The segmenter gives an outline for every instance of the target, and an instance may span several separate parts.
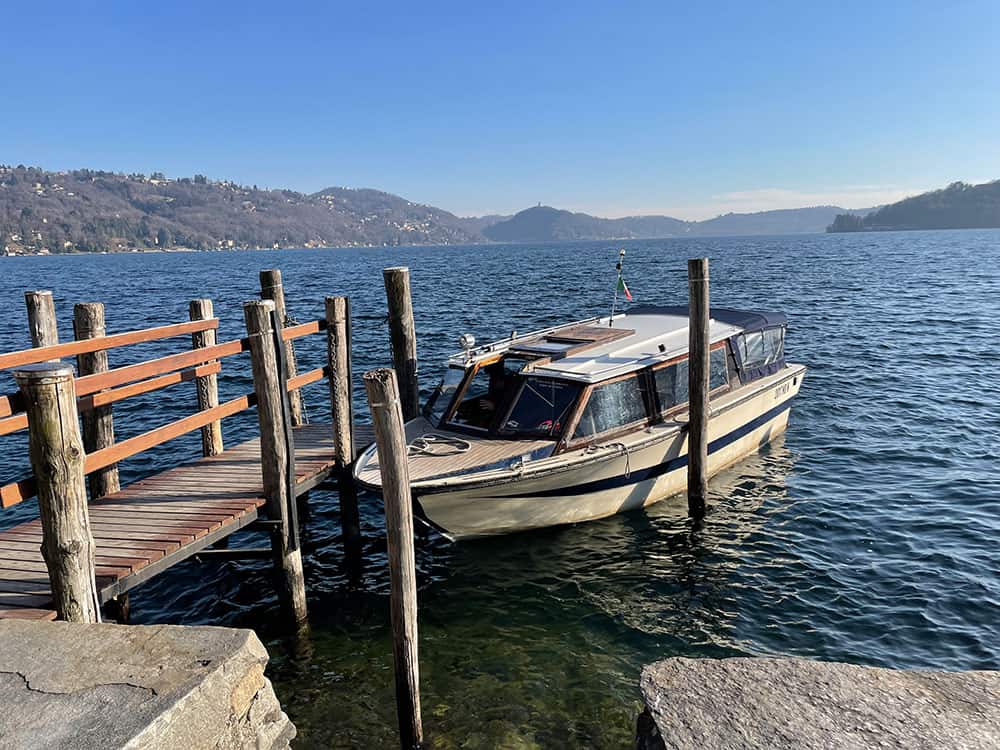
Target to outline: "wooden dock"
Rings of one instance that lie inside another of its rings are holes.
[[[0,617],[96,621],[100,606],[114,600],[128,608],[123,595],[142,582],[199,553],[206,557],[272,557],[282,580],[279,589],[297,620],[305,619],[306,608],[296,501],[328,478],[345,488],[355,453],[374,439],[372,427],[355,427],[351,410],[349,306],[345,298],[327,297],[325,318],[294,324],[286,318],[280,272],[261,273],[261,300],[244,304],[247,337],[218,343],[211,300],[194,300],[190,306],[190,321],[108,335],[104,329],[104,305],[83,302],[74,308],[74,341],[60,343],[51,292],[25,293],[33,348],[0,354],[0,370],[11,370],[20,390],[0,395],[0,435],[27,431],[32,474],[0,487],[0,506],[6,508],[37,496],[41,517],[0,532]],[[115,439],[112,405],[132,397],[188,383],[196,384],[197,412],[121,441]],[[118,463],[183,435],[201,430],[202,458],[119,487]],[[107,351],[142,343],[174,339],[190,336],[190,350],[108,369]],[[248,352],[251,367],[242,364],[244,376],[252,374],[254,391],[220,404],[217,379],[225,364],[227,372]],[[223,444],[222,420],[251,408],[257,412],[260,437],[228,448]],[[306,425],[299,390],[319,381],[329,383],[331,420]],[[299,374],[296,370],[293,341],[314,334],[326,334],[326,365]],[[211,548],[250,525],[269,534],[271,548]],[[346,547],[359,548],[349,532],[357,533],[356,493],[340,492]],[[77,373],[63,360],[76,357]]]
[[[206,457],[133,483],[122,490],[89,503],[90,524],[95,544],[95,571],[102,604],[258,520],[258,510],[266,504],[261,476],[260,442],[257,438],[225,450],[221,455]],[[41,521],[37,519],[0,532],[0,618],[56,619],[48,575],[40,548],[42,537]],[[299,497],[331,477],[336,468],[330,424],[310,424],[294,428],[296,492]],[[372,426],[359,426],[354,433],[358,449],[375,439]]]

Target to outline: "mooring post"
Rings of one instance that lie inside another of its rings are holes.
[[[218,382],[216,374],[211,374],[196,377],[198,408],[203,411],[219,406]],[[202,452],[205,457],[219,455],[224,449],[221,420],[217,420],[201,428]],[[212,299],[193,299],[189,304],[189,319],[193,321],[209,320],[215,317]],[[211,347],[217,344],[217,333],[215,329],[192,333],[192,348],[197,349]]]
[[[55,345],[59,343],[59,336],[52,292],[47,290],[25,291],[25,299],[29,329],[32,344],[35,348]]]
[[[278,370],[278,361],[274,332],[271,321],[275,307],[272,301],[249,301],[244,304],[245,319],[249,340],[260,434],[263,487],[269,519],[280,521],[280,527],[271,531],[271,540],[275,555],[275,564],[281,573],[283,593],[297,622],[305,620],[307,615],[302,556],[296,540],[298,535],[291,509],[295,501],[295,488],[289,477],[289,452],[295,448],[287,442],[282,389],[283,379]]]
[[[399,391],[394,370],[382,368],[365,373],[364,381],[375,430],[385,510],[390,574],[390,600],[397,707],[401,745],[406,750],[421,746],[423,739],[420,707],[415,559],[412,505],[407,463],[407,449]]]
[[[112,407],[108,405],[81,413],[83,446],[87,454],[113,446],[115,442]],[[74,306],[73,328],[76,341],[105,337],[106,333],[105,320],[105,311],[103,303],[79,303]],[[112,465],[89,474],[87,479],[91,498],[96,499],[120,490],[119,474],[117,465]],[[80,376],[107,372],[109,367],[107,350],[77,355],[77,368]]]
[[[72,366],[60,363],[43,363],[20,368],[13,373],[25,401],[28,423],[29,453],[36,481],[42,531],[41,551],[48,570],[55,608],[60,618],[68,621],[91,623],[100,622],[99,595],[95,579],[95,547],[89,521],[84,465],[85,457],[80,433]]]
[[[279,269],[268,269],[260,272],[259,276],[262,299],[274,302],[278,317],[284,328],[289,326],[281,273]],[[292,419],[292,426],[301,426],[304,422],[301,391],[295,389],[289,395]],[[294,378],[298,374],[293,341],[284,342],[285,350],[285,374],[288,379]]]
[[[398,378],[403,417],[407,421],[416,418],[419,412],[419,389],[416,333],[413,312],[409,269],[405,266],[383,269],[383,274],[388,306],[388,317],[394,369]]]
[[[349,559],[356,559],[360,554],[361,545],[360,524],[356,486],[351,475],[351,468],[355,459],[353,429],[350,302],[348,297],[325,297],[325,317],[327,325],[327,361],[333,437],[333,452],[338,478],[338,490],[342,531],[346,552]]]
[[[689,385],[688,460],[688,500],[689,514],[696,518],[704,515],[707,494],[710,357],[709,264],[707,258],[688,259],[689,313],[689,354],[688,369]]]

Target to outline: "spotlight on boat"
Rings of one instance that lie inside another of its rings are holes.
[[[476,342],[475,338],[472,334],[466,333],[460,336],[459,343],[462,348],[465,352],[468,357]]]

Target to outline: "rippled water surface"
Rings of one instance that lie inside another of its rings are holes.
[[[1000,374],[1000,233],[995,230],[629,242],[625,275],[639,303],[684,302],[686,257],[709,255],[715,304],[783,309],[790,318],[789,358],[810,368],[784,438],[713,479],[711,509],[703,528],[692,529],[678,501],[588,524],[454,546],[431,534],[418,539],[420,649],[424,723],[432,747],[628,747],[633,733],[640,665],[662,657],[785,654],[886,666],[950,669],[1000,668],[1000,477]],[[241,334],[241,302],[254,296],[258,269],[282,268],[292,314],[301,321],[321,316],[323,294],[351,294],[355,313],[356,371],[389,362],[380,269],[407,264],[412,272],[423,386],[429,387],[460,333],[472,331],[480,341],[607,311],[617,245],[585,243],[552,245],[100,256],[0,259],[0,351],[28,345],[21,291],[53,288],[64,337],[69,337],[72,302],[104,300],[110,332],[184,320],[191,297],[214,297],[224,336]],[[286,709],[300,729],[300,747],[391,747],[395,734],[384,532],[376,498],[363,498],[366,565],[361,581],[351,585],[342,566],[336,495],[314,491],[304,529],[311,632],[297,637],[283,631],[267,566],[260,563],[184,563],[132,592],[133,622],[243,625],[257,630],[273,655],[269,672]],[[191,411],[195,399],[191,384],[115,407],[119,436],[135,434]],[[195,435],[126,462],[123,476],[133,479],[199,453]],[[26,466],[22,444],[0,438],[0,479],[11,479]],[[252,434],[256,420],[251,413],[225,422],[230,443]],[[184,348],[185,341],[141,347],[111,363]],[[309,415],[315,422],[326,418],[322,385],[308,390]],[[222,380],[223,397],[247,391],[249,381],[233,372]],[[317,340],[300,352],[303,367],[318,366],[322,353]],[[32,516],[34,503],[3,513],[4,526]],[[0,390],[12,390],[10,376],[0,373]]]

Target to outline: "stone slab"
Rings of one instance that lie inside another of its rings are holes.
[[[263,671],[269,657],[253,631],[214,627],[89,625],[79,623],[0,620],[0,735],[0,748],[189,748],[277,750],[287,747],[296,730],[283,712]]]
[[[638,749],[666,748],[804,750],[835,748],[846,750],[877,748],[992,750],[1000,747],[1000,671],[944,672],[898,670],[788,658],[750,658],[704,659],[672,658],[649,665],[642,670],[640,686],[647,706],[636,727]]]

